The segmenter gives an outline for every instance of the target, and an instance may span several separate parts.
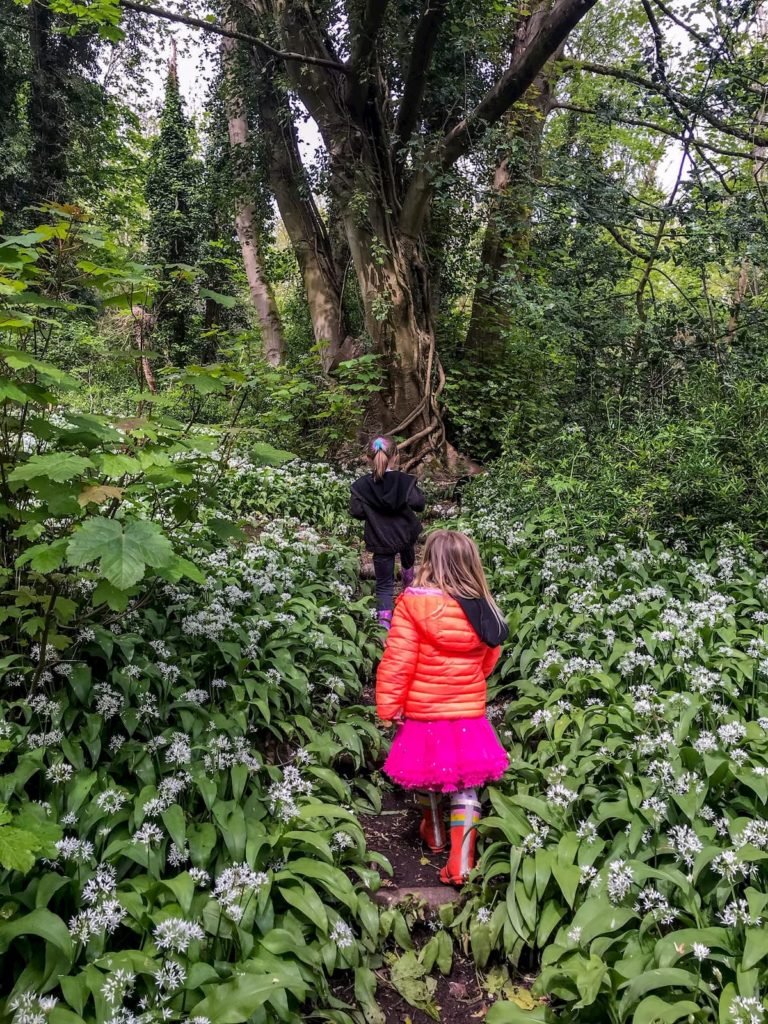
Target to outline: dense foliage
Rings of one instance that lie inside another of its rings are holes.
[[[472,958],[491,1024],[562,1020],[574,1024],[761,1024],[768,1014],[768,563],[768,363],[765,355],[767,7],[760,0],[459,2],[173,5],[169,16],[226,32],[169,39],[155,15],[108,0],[0,0],[0,648],[0,1016],[12,1024],[296,1024],[385,1024],[380,984],[437,1021],[439,982],[462,954]],[[376,895],[391,870],[385,851],[370,850],[364,826],[381,811],[383,740],[366,690],[381,648],[347,499],[365,435],[400,419],[407,460],[432,451],[424,481],[432,521],[445,514],[476,537],[512,633],[492,686],[491,716],[512,758],[508,775],[485,793],[479,864],[456,904],[432,914],[413,903],[385,908]],[[541,56],[524,96],[513,91],[526,53]],[[464,455],[488,470],[466,485]]]

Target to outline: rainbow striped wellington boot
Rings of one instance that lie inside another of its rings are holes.
[[[440,871],[440,880],[445,884],[460,886],[464,884],[475,864],[475,857],[477,833],[476,828],[481,816],[481,808],[474,791],[470,791],[472,795],[463,792],[453,795],[451,802],[450,848],[447,865]]]
[[[440,795],[434,792],[422,792],[417,794],[417,801],[422,809],[422,820],[419,826],[419,835],[431,852],[437,854],[443,852],[446,846],[446,832],[442,809],[442,801]]]

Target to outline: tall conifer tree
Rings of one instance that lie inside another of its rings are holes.
[[[174,51],[169,67],[158,133],[151,150],[145,194],[150,213],[147,247],[149,261],[158,266],[161,284],[157,300],[157,333],[154,347],[163,347],[171,363],[182,364],[193,358],[196,347],[195,334],[200,328],[200,313],[195,296],[194,279],[200,244],[200,166],[193,156],[192,125],[185,113],[179,85]]]

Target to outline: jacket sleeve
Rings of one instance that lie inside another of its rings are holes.
[[[415,479],[408,493],[407,501],[410,508],[417,512],[423,511],[425,507],[425,496]]]
[[[366,518],[364,505],[359,495],[356,490],[352,487],[350,502],[350,515],[356,519],[363,520]]]
[[[484,656],[482,669],[486,679],[490,676],[499,660],[501,653],[501,645],[493,648],[488,648],[488,649]]]
[[[378,668],[376,686],[376,708],[378,716],[385,721],[390,721],[403,712],[408,692],[414,677],[418,658],[419,638],[418,630],[409,613],[406,602],[401,599],[395,609],[383,656]]]

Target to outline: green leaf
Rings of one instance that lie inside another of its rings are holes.
[[[608,968],[601,958],[593,954],[588,960],[579,965],[575,977],[578,992],[581,997],[580,1001],[576,1004],[577,1008],[590,1006],[597,1000],[602,984],[608,973]]]
[[[200,298],[206,298],[226,308],[234,308],[238,302],[235,297],[224,295],[206,288],[201,288],[199,291]]]
[[[484,1020],[489,1024],[544,1024],[551,1019],[544,1007],[536,1007],[531,1010],[525,1010],[510,1001],[497,1002],[489,1011]]]
[[[741,966],[741,970],[748,970],[757,965],[768,953],[768,929],[764,928],[749,928],[746,932],[746,939]]]
[[[249,453],[254,462],[258,465],[273,466],[279,466],[287,463],[296,460],[297,456],[290,452],[278,449],[266,443],[258,443],[249,447]]]
[[[701,1008],[695,1003],[689,1000],[673,1002],[668,1002],[657,996],[649,996],[640,1003],[633,1014],[633,1024],[673,1024],[682,1019],[699,1013]]]
[[[15,564],[18,569],[28,564],[33,571],[41,573],[47,573],[57,570],[65,559],[68,539],[62,538],[51,543],[34,545],[17,558]]]
[[[14,483],[22,483],[41,477],[59,483],[67,481],[80,476],[89,469],[94,469],[94,464],[89,459],[67,451],[41,455],[32,455],[28,461],[16,467],[8,476],[9,482]]]
[[[697,990],[698,980],[696,975],[688,971],[677,968],[658,968],[643,973],[631,981],[625,991],[619,1007],[619,1014],[622,1020],[626,1019],[638,1000],[647,993],[662,988],[681,988],[691,992]]]
[[[254,974],[241,974],[229,981],[213,985],[209,994],[192,1009],[191,1016],[208,1017],[212,1024],[243,1024],[251,1018],[259,1008],[273,995],[285,989],[280,976],[273,973],[260,975]]]
[[[29,871],[34,865],[36,858],[35,854],[42,849],[42,843],[33,833],[11,826],[1,826],[0,831],[0,866],[9,870],[15,870],[25,873]]]
[[[73,949],[71,938],[66,925],[62,919],[48,910],[41,908],[0,926],[0,952],[5,952],[12,941],[19,936],[32,935],[43,939],[64,954],[71,962]]]
[[[390,970],[390,981],[402,997],[413,1007],[421,1010],[435,1020],[440,1020],[439,1011],[434,1001],[434,993],[436,986],[435,980],[427,976],[426,969],[414,953],[409,951],[395,960]]]
[[[355,984],[354,988],[355,998],[363,1012],[367,1024],[386,1024],[386,1016],[376,1002],[375,995],[377,985],[375,973],[369,967],[360,967],[355,970]]]
[[[0,401],[12,401],[21,404],[26,404],[30,397],[18,386],[12,381],[7,378],[0,378]]]
[[[157,524],[142,520],[133,520],[126,524],[117,520],[94,516],[86,520],[74,534],[68,546],[67,557],[70,564],[80,566],[96,561],[104,577],[118,589],[126,589],[137,583],[144,576],[146,565],[159,568],[169,565],[174,555],[170,541],[166,538]]]
[[[100,469],[103,474],[112,479],[118,479],[126,475],[135,475],[140,474],[142,470],[140,462],[134,457],[123,454],[115,454],[107,453],[98,457]]]

